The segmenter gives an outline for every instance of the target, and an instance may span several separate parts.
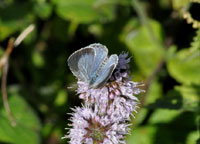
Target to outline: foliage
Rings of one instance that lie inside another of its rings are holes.
[[[200,141],[199,131],[200,133],[200,114],[200,29],[196,30],[186,23],[181,17],[181,8],[190,5],[192,1],[186,0],[172,0],[169,3],[164,0],[156,1],[122,0],[11,0],[0,0],[0,60],[6,50],[8,42],[11,37],[17,37],[25,28],[31,24],[35,25],[34,31],[26,37],[24,41],[17,47],[13,51],[10,56],[8,78],[7,82],[8,100],[15,120],[17,124],[15,128],[11,126],[6,112],[3,106],[3,102],[0,103],[0,143],[25,144],[25,143],[36,144],[42,143],[55,144],[68,143],[60,138],[68,132],[66,131],[69,115],[65,113],[71,113],[70,107],[79,106],[81,103],[73,88],[76,81],[69,69],[66,62],[69,55],[79,48],[83,47],[95,42],[105,44],[109,49],[110,53],[115,53],[119,54],[123,51],[128,51],[131,58],[131,74],[134,81],[138,81],[146,85],[140,87],[147,91],[139,96],[141,104],[138,112],[132,120],[131,133],[127,139],[127,144],[194,144]],[[2,71],[0,76],[2,79]]]

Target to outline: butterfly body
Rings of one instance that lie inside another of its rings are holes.
[[[75,52],[68,58],[68,63],[69,67],[72,72],[78,79],[79,80],[84,82],[88,84],[89,88],[98,88],[104,85],[110,77],[118,62],[118,56],[114,54],[115,55],[111,55],[108,59],[108,49],[104,46],[100,44],[92,44]]]

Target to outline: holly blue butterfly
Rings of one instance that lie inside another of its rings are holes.
[[[89,88],[98,88],[104,85],[108,80],[111,76],[118,62],[118,56],[115,54],[114,54],[109,57],[108,56],[108,50],[105,45],[95,43],[74,52],[68,59],[68,63],[69,67],[72,72],[78,79],[79,80],[84,82],[88,84]]]

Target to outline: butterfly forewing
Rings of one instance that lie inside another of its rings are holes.
[[[70,68],[70,69],[72,72],[78,79],[87,83],[89,83],[90,79],[89,76],[90,78],[89,74],[90,74],[94,59],[95,54],[94,49],[90,48],[83,48],[75,52],[70,56],[68,60],[68,64]]]

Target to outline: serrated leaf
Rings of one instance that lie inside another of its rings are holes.
[[[188,58],[187,56],[186,60],[190,60],[197,57],[200,57],[200,27],[196,32],[196,36],[194,36],[193,41],[191,44],[190,49],[189,47],[190,50],[188,52]]]
[[[196,31],[196,35],[193,39],[193,43],[192,41],[191,46],[190,48],[192,52],[198,50],[200,50],[200,28]]]
[[[17,93],[13,93],[13,92],[9,94],[9,101],[10,107],[17,125],[15,127],[11,126],[10,122],[2,104],[1,102],[1,106],[0,117],[1,117],[0,122],[0,141],[15,144],[28,144],[26,143],[33,144],[39,144],[40,142],[39,134],[40,128],[41,127],[40,124],[39,120],[36,115],[28,105],[24,99],[20,97]]]

